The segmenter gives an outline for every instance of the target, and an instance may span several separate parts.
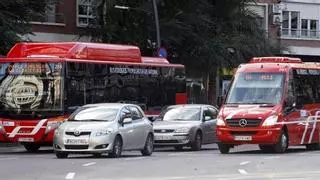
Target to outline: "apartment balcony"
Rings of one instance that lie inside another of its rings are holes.
[[[38,18],[34,18],[31,23],[34,24],[52,25],[59,25],[64,26],[65,24],[65,17],[63,13],[55,13],[53,14],[47,14],[44,16],[39,18],[38,16]]]
[[[281,38],[286,39],[293,39],[310,40],[320,40],[320,31],[318,30],[300,29],[299,29],[281,28]]]

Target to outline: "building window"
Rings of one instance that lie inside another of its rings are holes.
[[[93,0],[77,0],[77,25],[80,26],[87,26],[94,20],[93,11]]]
[[[62,10],[62,5],[61,3],[55,4],[57,3],[48,3],[46,7],[44,16],[40,17],[37,16],[32,18],[32,23],[35,24],[39,23],[52,24],[65,24],[64,14]]]
[[[319,28],[319,22],[318,20],[308,19],[300,19],[300,12],[292,11],[283,11],[282,14],[282,36],[286,37],[303,38],[318,38],[319,36],[318,30]]]

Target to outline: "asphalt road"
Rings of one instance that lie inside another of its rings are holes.
[[[151,157],[142,157],[139,152],[124,152],[123,157],[118,159],[109,158],[105,155],[100,158],[95,158],[90,155],[72,155],[67,159],[57,159],[50,148],[41,150],[38,154],[32,154],[26,153],[22,147],[0,147],[0,180],[63,180],[67,179],[82,180],[132,180],[136,179],[143,180],[222,180],[226,179],[230,180],[255,179],[263,180],[267,179],[286,180],[305,180],[312,179],[316,180],[320,179],[320,151],[307,151],[302,148],[290,148],[286,154],[268,154],[260,152],[257,146],[239,146],[232,150],[230,154],[224,155],[220,154],[216,145],[210,145],[204,147],[203,151],[195,152],[189,150],[175,151],[172,149],[157,149]]]

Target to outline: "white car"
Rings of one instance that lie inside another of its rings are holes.
[[[90,153],[98,156],[104,153],[109,153],[110,156],[115,157],[120,157],[123,150],[140,150],[143,155],[151,155],[153,151],[154,134],[152,124],[139,106],[131,104],[111,103],[106,103],[102,104],[91,104],[80,107],[63,123],[60,126],[55,132],[53,146],[57,158],[67,158],[68,154],[81,153]]]

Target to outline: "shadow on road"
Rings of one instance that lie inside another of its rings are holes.
[[[103,154],[100,156],[95,156],[91,154],[79,154],[75,155],[71,154],[69,158],[68,156],[68,159],[122,159],[133,158],[137,158],[146,157],[139,154],[124,154],[119,158],[117,158],[109,157],[108,154]]]
[[[156,147],[154,150],[154,152],[200,152],[198,151],[194,151],[190,149],[192,148],[186,147],[180,150],[176,150],[172,147],[163,148],[161,147]],[[203,148],[199,151],[201,152],[202,151],[215,151],[219,149],[217,148],[213,148],[209,147],[211,148]]]
[[[264,152],[260,150],[237,150],[229,153],[230,154],[235,154],[233,155],[244,154],[249,155],[264,154],[268,154],[273,155],[277,154],[280,155],[281,153]],[[305,148],[297,147],[299,148],[290,148],[284,153],[281,154],[289,154],[309,152],[314,152],[310,150],[306,150]]]

